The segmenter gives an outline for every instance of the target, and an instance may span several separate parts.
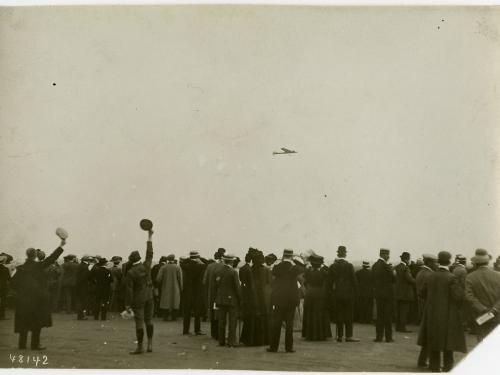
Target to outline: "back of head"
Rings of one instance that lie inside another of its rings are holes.
[[[33,248],[28,248],[26,251],[26,257],[31,260],[32,260],[36,259],[37,255],[37,250]]]
[[[346,247],[342,245],[338,247],[337,251],[337,255],[339,258],[343,258],[346,257],[347,251]]]
[[[451,260],[452,256],[450,252],[446,251],[442,251],[438,253],[438,264],[444,266],[448,266],[451,264]]]

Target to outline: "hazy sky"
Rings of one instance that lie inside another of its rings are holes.
[[[478,246],[500,255],[499,149],[500,11],[486,8],[380,8],[189,7],[0,9],[0,226],[0,249],[21,258],[28,246],[50,250],[59,244],[53,230],[60,225],[70,232],[66,253],[127,256],[131,250],[145,248],[146,235],[137,224],[143,216],[154,220],[156,256],[197,250],[208,258],[220,245],[241,257],[250,245],[280,255],[284,247],[300,250],[313,249],[331,260],[338,245],[347,245],[350,259],[377,259],[379,247],[390,247],[394,261],[404,249],[416,255],[445,250],[470,256]],[[281,147],[296,149],[298,154],[272,156]]]

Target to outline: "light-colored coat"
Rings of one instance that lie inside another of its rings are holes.
[[[161,292],[159,308],[167,310],[175,310],[179,309],[180,304],[181,292],[183,288],[183,280],[181,268],[177,265],[173,263],[168,263],[160,268],[156,280],[160,287]]]
[[[477,316],[489,309],[494,308],[500,311],[500,273],[497,272],[487,267],[479,267],[479,268],[466,276],[465,283],[465,298],[471,305],[475,312],[476,317]],[[496,318],[498,322],[500,318],[498,314]]]

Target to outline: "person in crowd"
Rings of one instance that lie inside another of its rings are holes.
[[[9,283],[11,278],[9,269],[5,266],[7,263],[8,257],[2,253],[0,256],[0,320],[5,320],[6,318],[5,311],[6,307],[7,293],[9,289]]]
[[[406,326],[409,314],[410,305],[415,298],[414,291],[415,280],[412,276],[409,266],[410,262],[410,253],[404,252],[400,255],[401,261],[395,268],[396,275],[395,288],[395,298],[397,305],[397,312],[396,331],[406,333],[412,332],[406,328]]]
[[[64,262],[62,266],[61,282],[62,294],[64,298],[65,306],[65,310],[67,314],[73,314],[73,307],[75,295],[77,279],[77,275],[79,266],[76,262],[76,255],[69,254],[63,258]]]
[[[476,327],[476,333],[479,341],[481,341],[500,324],[500,273],[493,270],[488,266],[491,258],[486,250],[482,249],[477,249],[473,258],[471,259],[477,268],[476,271],[467,275],[465,281],[465,296],[466,300],[470,305],[472,309],[474,318],[476,318],[486,313],[491,313],[493,318]]]
[[[277,260],[277,256],[275,254],[271,253],[265,256],[265,266],[272,270],[273,267]]]
[[[236,343],[236,330],[238,309],[240,308],[242,299],[239,280],[238,273],[234,268],[234,263],[235,257],[228,254],[223,256],[223,267],[218,270],[215,274],[215,285],[214,287],[215,301],[218,317],[218,336],[219,346],[226,346],[226,321],[228,324],[228,330],[227,347],[235,347]]]
[[[19,334],[18,349],[26,349],[28,332],[31,332],[31,350],[42,350],[46,348],[40,344],[41,328],[52,326],[50,299],[44,273],[48,266],[55,262],[63,252],[63,248],[66,242],[62,238],[59,247],[53,251],[51,255],[41,261],[37,261],[37,251],[33,247],[26,250],[26,259],[25,263],[17,267],[17,270],[12,280],[12,286],[16,293],[15,310],[14,331]]]
[[[302,332],[303,313],[304,307],[305,290],[304,281],[304,277],[303,273],[297,277],[299,292],[299,303],[296,308],[294,316],[294,320],[293,327],[294,332]],[[296,265],[305,272],[306,268],[306,264],[304,260],[300,255],[295,255],[293,261],[295,265]]]
[[[247,305],[245,307],[245,299],[243,299],[242,310],[243,318],[243,329],[241,335],[240,341],[247,346],[260,346],[269,344],[269,326],[270,322],[268,301],[267,296],[271,287],[271,270],[264,266],[264,256],[262,252],[257,249],[253,249],[248,255],[251,257],[252,266],[251,264],[249,277],[244,284],[241,271],[243,267],[240,270],[240,276],[242,291],[246,282],[246,284],[248,294],[247,298],[251,301],[247,301]]]
[[[168,262],[166,256],[161,256],[158,263],[152,267],[151,271],[151,275],[154,287],[154,317],[164,316],[164,312],[160,309],[160,300],[162,292],[161,289],[161,283],[157,282],[157,277],[160,269]]]
[[[240,339],[240,342],[245,345],[250,346],[252,342],[252,337],[254,330],[254,326],[255,322],[254,318],[256,306],[255,291],[254,293],[255,284],[253,279],[252,266],[252,260],[254,256],[254,249],[250,247],[244,259],[245,263],[239,270],[239,279],[241,283],[241,292],[242,296],[241,311],[241,316],[243,323]]]
[[[47,290],[49,297],[49,304],[51,308],[51,312],[57,312],[58,308],[60,289],[60,285],[61,267],[57,262],[53,262],[44,270],[45,282],[47,286]],[[44,260],[46,255],[41,249],[37,249],[37,261],[40,262]]]
[[[450,271],[457,277],[462,288],[465,289],[465,280],[468,273],[466,268],[467,260],[465,256],[459,254],[455,256],[455,261],[453,271],[450,266]],[[465,330],[467,330],[470,320],[470,308],[467,303],[463,303],[460,308],[460,313],[462,324]]]
[[[437,257],[432,254],[423,254],[423,264],[419,273],[417,274],[415,282],[418,301],[420,317],[421,322],[423,315],[425,306],[427,285],[429,279],[437,268],[436,261],[437,263]],[[428,363],[429,353],[428,348],[422,344],[419,356],[417,362],[417,366],[421,368],[428,368]]]
[[[146,327],[147,343],[147,352],[153,352],[152,344],[154,331],[153,318],[154,309],[153,290],[153,285],[151,277],[151,271],[153,255],[153,246],[152,241],[153,231],[150,227],[148,231],[148,238],[145,259],[142,263],[139,251],[132,251],[128,258],[128,264],[127,271],[124,277],[125,287],[125,307],[128,312],[133,312],[134,318],[137,342],[137,346],[135,350],[130,352],[131,355],[143,354],[144,326]]]
[[[454,353],[456,351],[465,353],[467,351],[464,332],[460,318],[459,309],[464,297],[464,291],[459,282],[458,278],[449,271],[449,266],[451,263],[451,254],[445,250],[438,253],[438,268],[429,278],[422,291],[426,299],[426,303],[423,317],[418,337],[418,344],[429,351],[429,369],[433,372],[449,371],[453,368],[454,362]],[[443,358],[443,366],[441,366],[441,355]]]
[[[109,307],[111,295],[111,285],[113,281],[113,278],[110,271],[106,267],[108,262],[106,258],[100,258],[97,264],[90,270],[89,279],[95,284],[96,296],[95,305],[93,309],[94,320],[98,320],[99,318],[104,321],[107,319],[107,314]]]
[[[203,335],[201,328],[201,318],[204,313],[203,310],[205,306],[203,299],[203,278],[206,266],[201,260],[198,251],[191,251],[188,258],[181,265],[183,273],[183,288],[181,296],[181,303],[183,311],[183,334],[188,336],[190,329],[191,317],[194,317],[194,327],[195,335]]]
[[[112,276],[111,293],[111,297],[110,310],[114,312],[120,312],[124,310],[124,296],[120,287],[121,283],[122,283],[123,273],[120,263],[122,262],[122,256],[113,256],[111,259],[112,265],[110,271]]]
[[[88,287],[85,310],[87,316],[94,316],[94,309],[96,305],[97,296],[96,295],[96,285],[94,281],[90,277],[90,272],[96,265],[99,261],[101,257],[98,255],[94,256],[90,256],[88,270],[89,270]]]
[[[370,263],[367,261],[363,261],[361,269],[355,272],[358,288],[358,296],[357,294],[358,302],[358,321],[361,323],[371,324],[373,319],[373,282],[372,271],[370,268]]]
[[[222,258],[225,252],[225,248],[219,248],[214,254],[214,262],[210,263],[206,268],[203,277],[203,284],[205,293],[205,297],[207,302],[207,315],[210,321],[211,338],[218,340],[218,323],[216,311],[214,308],[215,300],[214,288],[215,286],[215,273],[223,267]]]
[[[337,252],[337,257],[329,269],[329,276],[330,280],[328,289],[333,290],[334,305],[336,312],[336,338],[337,342],[342,342],[345,332],[345,342],[358,342],[359,340],[353,337],[354,302],[356,298],[357,290],[357,284],[353,265],[345,259],[347,255],[347,251],[345,246],[339,246]]]
[[[500,272],[500,257],[499,255],[496,259],[495,264],[494,262],[494,267],[493,267],[495,271]]]
[[[182,270],[175,262],[175,255],[171,254],[166,257],[166,263],[159,271],[157,275],[156,281],[161,292],[160,297],[160,304],[159,308],[163,311],[163,321],[176,321],[176,314],[179,309],[181,296],[183,285]]]
[[[90,272],[89,268],[93,258],[85,254],[82,258],[77,270],[76,277],[76,285],[75,289],[76,295],[77,320],[87,320],[86,313],[86,308],[88,303],[89,293],[90,276]]]
[[[392,322],[394,303],[394,289],[395,277],[392,266],[388,263],[390,256],[390,249],[381,248],[380,251],[380,257],[374,264],[372,268],[374,285],[374,294],[376,302],[377,315],[376,326],[376,335],[375,342],[382,342],[385,335],[385,341],[389,343],[394,341],[392,334]]]
[[[266,349],[269,352],[277,352],[280,340],[281,330],[283,322],[285,323],[285,351],[291,353],[296,351],[293,348],[293,324],[295,309],[299,302],[298,276],[306,271],[293,263],[293,250],[289,249],[284,249],[282,262],[273,267],[272,271],[274,278],[271,297],[272,309],[272,323],[270,339],[270,347]]]
[[[302,330],[302,337],[309,341],[322,341],[332,337],[328,307],[327,293],[328,277],[328,271],[322,268],[324,261],[323,257],[315,254],[311,254],[308,259],[311,267],[305,271],[304,278],[305,294]]]

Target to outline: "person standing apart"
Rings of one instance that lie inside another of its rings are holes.
[[[493,270],[488,266],[490,258],[486,250],[482,249],[478,249],[475,256],[471,260],[476,265],[477,270],[467,275],[465,281],[465,298],[470,305],[476,318],[488,312],[492,313],[494,317],[488,321],[477,327],[477,333],[478,341],[481,341],[500,324],[500,273]]]
[[[285,323],[285,350],[289,353],[296,352],[293,348],[293,325],[295,310],[299,302],[298,276],[305,271],[293,263],[293,250],[285,249],[283,253],[282,262],[274,266],[272,272],[275,278],[273,282],[271,295],[272,313],[272,322],[270,342],[270,347],[266,349],[269,352],[277,352],[280,340],[281,330],[283,322]]]
[[[390,250],[382,248],[380,251],[380,258],[374,264],[372,268],[374,285],[374,294],[376,302],[377,319],[376,322],[376,335],[375,342],[382,342],[385,334],[385,341],[389,343],[394,341],[392,335],[392,323],[394,303],[394,289],[395,277],[392,266],[388,262],[390,255]]]
[[[407,252],[403,252],[401,256],[400,255],[401,261],[395,268],[396,273],[395,292],[395,298],[397,302],[397,313],[396,332],[411,333],[406,327],[406,325],[408,318],[411,304],[415,298],[413,287],[414,289],[415,280],[412,275],[409,267],[410,261],[410,254]]]
[[[467,351],[463,326],[461,323],[459,309],[464,297],[464,292],[457,278],[448,270],[451,263],[451,254],[445,250],[438,253],[438,269],[429,278],[424,288],[423,292],[426,296],[426,303],[423,317],[420,328],[418,339],[418,345],[427,348],[429,352],[429,369],[433,372],[441,372],[441,352],[443,357],[443,369],[446,373],[453,368],[454,362],[453,352],[457,351],[465,353]]]
[[[347,251],[345,246],[339,246],[337,252],[337,257],[329,269],[330,284],[329,289],[333,291],[334,304],[336,311],[336,338],[337,342],[342,342],[345,328],[345,342],[358,342],[358,339],[353,338],[354,303],[357,291],[357,284],[353,266],[351,263],[346,260]]]
[[[17,267],[17,270],[12,280],[12,286],[16,293],[15,310],[14,331],[19,334],[18,349],[26,349],[28,332],[31,332],[31,350],[42,350],[46,348],[40,344],[41,329],[45,327],[51,327],[52,323],[50,299],[46,285],[44,272],[50,265],[56,261],[63,252],[63,248],[66,242],[65,238],[61,240],[59,247],[53,251],[51,255],[41,261],[37,261],[37,250],[33,248],[26,249],[26,254],[27,258],[24,264]]]
[[[236,330],[238,313],[242,300],[240,285],[238,273],[233,266],[235,257],[229,254],[223,256],[223,267],[215,273],[215,301],[218,317],[218,336],[219,346],[226,346],[226,321],[228,324],[228,334],[227,347],[234,347],[236,344]]]
[[[153,256],[152,235],[153,237],[152,223],[148,230],[148,238],[146,252],[145,261],[141,263],[141,257],[138,251],[132,251],[128,257],[129,265],[125,277],[125,304],[127,312],[133,311],[136,331],[137,345],[136,349],[129,354],[143,354],[144,325],[146,327],[147,339],[147,351],[152,353],[152,342],[154,330],[154,326],[152,320],[154,311],[153,290],[153,286],[151,278],[151,269]]]

